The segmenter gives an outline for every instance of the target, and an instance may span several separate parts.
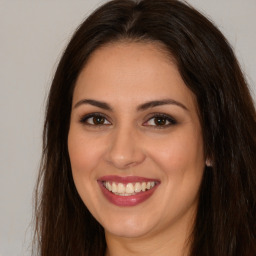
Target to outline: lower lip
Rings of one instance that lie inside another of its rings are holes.
[[[102,191],[104,196],[105,196],[108,201],[117,206],[125,207],[134,206],[135,206],[145,201],[151,197],[151,196],[155,191],[158,186],[158,184],[157,184],[152,188],[144,192],[137,193],[136,195],[127,196],[123,196],[117,195],[113,193],[106,189],[102,183],[103,182],[98,182]]]

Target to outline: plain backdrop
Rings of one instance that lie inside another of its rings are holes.
[[[0,135],[0,256],[30,256],[32,230],[31,226],[33,202],[33,192],[41,155],[41,138],[45,103],[51,80],[64,47],[70,38],[74,30],[86,16],[102,2],[107,1],[93,0],[74,0],[70,1],[60,0],[0,0],[0,84],[1,88],[0,99],[0,116],[1,120]],[[256,19],[256,0],[188,0],[187,2],[198,8],[212,20],[226,36],[232,45],[240,62],[254,95],[256,94],[256,53],[255,49],[256,43],[256,33],[255,29]]]

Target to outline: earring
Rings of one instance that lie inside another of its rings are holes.
[[[212,167],[212,161],[208,158],[207,158],[205,163],[207,167]]]

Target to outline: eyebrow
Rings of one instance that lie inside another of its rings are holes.
[[[160,100],[150,101],[145,103],[137,107],[138,112],[139,111],[143,111],[147,109],[163,105],[175,105],[179,107],[183,108],[183,109],[188,111],[188,108],[183,104],[175,100],[171,99],[162,99],[164,100]]]
[[[109,104],[108,104],[104,102],[91,99],[85,99],[78,101],[74,106],[74,108],[76,108],[80,106],[80,105],[87,104],[95,106],[109,111],[113,111]]]
[[[147,102],[142,104],[137,107],[137,111],[144,111],[150,108],[151,108],[163,105],[175,105],[182,108],[183,109],[188,111],[188,108],[183,104],[175,100],[171,99],[165,99],[161,100],[156,100]],[[104,110],[113,111],[113,110],[109,104],[105,102],[100,101],[91,99],[85,99],[78,101],[74,106],[74,108],[76,108],[80,106],[80,105],[87,104],[91,105],[104,109]]]

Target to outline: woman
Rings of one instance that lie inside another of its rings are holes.
[[[81,24],[68,45],[61,59],[53,81],[49,96],[44,129],[43,157],[37,192],[37,220],[36,233],[39,240],[39,255],[148,255],[239,256],[256,255],[256,231],[255,218],[256,214],[255,129],[255,109],[244,78],[231,48],[217,28],[193,8],[176,0],[146,0],[137,2],[117,0],[103,5]]]

